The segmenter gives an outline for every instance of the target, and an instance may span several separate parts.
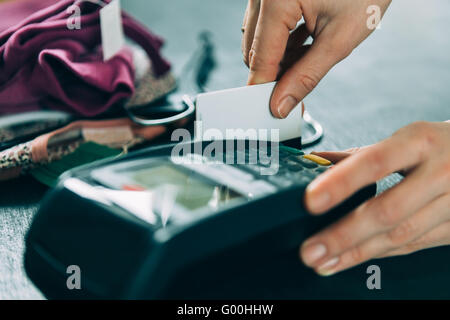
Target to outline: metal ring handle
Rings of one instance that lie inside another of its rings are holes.
[[[314,134],[306,139],[305,140],[302,136],[302,145],[303,147],[312,145],[320,141],[324,134],[324,130],[322,126],[319,122],[312,118],[308,111],[305,110],[303,115],[303,119],[308,126],[310,127],[314,130]]]
[[[191,98],[187,95],[182,95],[182,103],[187,106],[187,110],[184,111],[173,116],[168,117],[159,119],[145,119],[135,115],[130,109],[131,108],[126,108],[126,111],[131,120],[136,123],[145,126],[153,126],[166,125],[175,122],[184,118],[194,113],[195,111],[195,105]]]

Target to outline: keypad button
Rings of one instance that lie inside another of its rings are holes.
[[[277,172],[276,175],[278,176],[282,176],[289,172],[289,170],[285,167],[279,167]]]
[[[298,149],[285,146],[280,146],[279,149],[281,151],[286,152],[290,154],[300,155],[304,155],[304,152]]]
[[[328,170],[328,167],[321,166],[321,167],[316,168],[316,169],[315,171],[319,173],[322,173]]]
[[[294,183],[297,185],[306,186],[313,180],[310,177],[302,175],[299,175],[295,180]]]
[[[310,154],[302,156],[304,157],[304,158],[314,162],[322,166],[328,166],[332,164],[329,160],[326,159],[316,155]]]
[[[318,167],[318,164],[312,161],[305,158],[298,158],[298,160],[304,167],[312,169]]]
[[[292,153],[289,153],[289,152],[282,149],[279,149],[279,154],[281,157],[288,156]]]
[[[285,160],[295,161],[293,162],[295,162],[299,164],[302,164],[303,159],[303,155],[292,155],[290,156]]]
[[[301,175],[310,179],[311,179],[311,180],[316,178],[317,174],[311,171],[307,170],[304,171],[300,174],[303,174]]]
[[[295,163],[291,163],[293,164],[288,164],[288,169],[295,172],[298,172],[303,170],[303,166],[301,164]]]
[[[296,161],[294,161],[289,158],[290,159],[287,159],[284,161],[285,165],[289,167],[289,166],[293,165],[297,165],[300,163]]]

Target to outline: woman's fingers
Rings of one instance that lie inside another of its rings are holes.
[[[285,55],[280,63],[278,75],[277,76],[277,80],[279,80],[297,61],[310,49],[310,45],[304,45],[302,46],[298,46],[294,48],[286,49]]]
[[[423,150],[415,147],[415,141],[410,141],[407,134],[398,134],[379,143],[366,148],[342,161],[331,170],[324,173],[314,180],[307,188],[305,194],[305,202],[306,206],[310,212],[317,214],[325,212],[337,205],[363,187],[368,185],[392,173],[402,169],[412,167],[420,162]]]
[[[288,51],[302,46],[305,42],[310,36],[311,35],[305,23],[300,24],[295,30],[291,32],[287,43],[286,50]]]
[[[321,192],[331,191],[332,197],[329,202],[338,203],[341,196],[347,197],[370,181],[375,181],[384,176],[403,167],[409,169],[409,174],[402,182],[378,196],[366,202],[330,227],[307,240],[302,246],[300,253],[305,264],[313,268],[320,274],[328,275],[344,270],[369,259],[413,252],[421,249],[450,243],[450,184],[449,129],[448,124],[417,122],[398,131],[392,137],[377,144],[363,149],[350,156],[340,153],[318,153],[323,156],[343,158],[333,169],[324,173],[318,180],[324,178],[326,186]]]
[[[276,80],[281,71],[282,75],[273,93],[270,104],[272,113],[275,117],[284,118],[309,94],[334,65],[349,55],[353,49],[372,32],[367,26],[367,18],[366,9],[369,1],[342,0],[337,4],[331,1],[287,0],[249,0],[245,21],[243,47],[244,59],[250,69],[248,80],[248,85],[264,83]],[[313,32],[314,40],[309,50],[305,52],[301,50],[295,59],[289,59],[286,67],[279,68],[286,52],[297,46],[301,46],[307,38]],[[383,14],[391,0],[374,0],[382,5]],[[297,26],[303,16],[305,24],[290,34]]]
[[[316,267],[325,261],[353,248],[357,248],[365,241],[380,234],[387,232],[408,219],[419,210],[441,193],[437,186],[433,186],[424,191],[422,187],[426,181],[427,175],[424,175],[425,167],[420,167],[407,178],[395,187],[385,192],[379,196],[370,200],[359,207],[329,228],[314,236],[305,242],[301,249],[302,257],[305,263],[310,266]],[[322,256],[320,261],[316,261],[314,253],[318,245],[326,249],[326,255]],[[404,201],[406,194],[410,200]]]
[[[436,228],[443,224],[446,224],[449,219],[450,197],[448,194],[435,199],[419,210],[413,215],[386,232],[377,235],[339,254],[333,256],[315,267],[316,271],[320,274],[325,275],[330,275],[357,265],[373,258],[378,257],[401,250],[412,250],[416,251],[422,249],[432,246],[447,244],[450,234],[444,234]],[[331,260],[336,261],[334,265],[326,264]],[[449,231],[448,226],[445,230]]]
[[[247,3],[247,5],[244,15],[243,23],[242,24],[241,31],[244,32],[245,30],[245,28],[247,20],[249,7],[249,3]]]
[[[244,58],[244,62],[249,66],[249,55],[254,39],[256,27],[258,21],[260,9],[260,0],[249,1],[247,7],[243,21],[242,30],[243,34],[242,41],[242,50]],[[303,23],[290,33],[286,46],[285,59],[287,55],[291,65],[301,57],[306,50],[305,48],[299,51],[304,43],[309,37],[311,35],[306,26],[307,25]]]
[[[376,258],[381,258],[408,254],[420,250],[450,244],[450,221],[448,221],[450,216],[450,195],[448,194],[437,199],[430,206],[430,217],[424,215],[418,218],[418,221],[414,222],[414,225],[427,223],[429,219],[433,219],[431,216],[433,213],[431,210],[436,210],[435,214],[439,215],[446,222],[435,223],[434,228],[408,243],[404,245],[377,255]]]
[[[244,19],[243,28],[242,49],[245,65],[249,66],[250,57],[249,57],[255,33],[256,27],[258,20],[260,9],[260,0],[249,0],[248,3]]]
[[[279,65],[282,60],[285,53],[288,40],[290,35],[290,31],[295,29],[302,16],[302,10],[299,1],[293,1],[281,0],[279,1],[262,1],[260,9],[254,37],[249,54],[249,65],[250,69],[248,81],[249,85],[269,82],[275,80],[279,71]]]
[[[306,45],[304,44],[310,35],[310,34],[305,24],[302,24],[290,34],[285,53],[279,67],[279,71],[277,77],[278,81],[284,74],[289,69],[310,49],[311,45]]]
[[[310,48],[283,76],[278,82],[273,94],[271,101],[271,110],[273,115],[280,118],[285,118],[318,84],[323,77],[328,73],[333,66],[347,56],[350,52],[344,45],[345,41],[339,42],[333,39],[340,38],[331,22],[315,39]]]

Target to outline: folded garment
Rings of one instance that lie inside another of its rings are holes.
[[[0,113],[13,113],[48,108],[66,111],[89,117],[100,114],[127,98],[131,98],[135,92],[133,56],[130,49],[125,48],[107,62],[103,62],[101,48],[101,36],[99,18],[99,6],[85,1],[63,0],[53,0],[54,4],[29,16],[24,20],[0,33]],[[122,15],[125,34],[143,48],[151,61],[151,76],[155,79],[163,78],[163,84],[173,83],[167,80],[170,64],[159,54],[163,41],[127,14]],[[75,4],[79,5],[82,15],[80,19],[81,29],[68,30],[67,23],[72,13],[66,9]],[[20,11],[24,3],[37,2],[32,0],[21,0],[0,5],[0,22],[5,14],[12,14],[14,3]],[[45,0],[46,4],[52,0]],[[161,94],[160,87],[157,94]],[[7,10],[2,10],[5,5]]]
[[[20,22],[32,14],[57,2],[57,0],[37,0],[39,1],[6,0],[6,2],[1,4],[1,9],[0,13],[1,17],[0,22],[0,33],[13,26]]]

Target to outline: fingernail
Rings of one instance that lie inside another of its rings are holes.
[[[292,110],[293,108],[297,106],[298,102],[294,97],[290,96],[286,96],[286,97],[282,99],[278,107],[277,111],[280,118],[286,118]]]
[[[337,265],[339,261],[339,257],[334,257],[321,265],[321,266],[318,267],[317,272],[319,275],[324,276],[329,276],[334,274],[337,271],[332,269]]]
[[[306,192],[308,195],[308,208],[315,212],[320,212],[326,209],[331,199],[330,193],[326,191],[322,191],[318,190],[320,184],[321,178],[322,177],[319,177],[308,185]]]
[[[315,245],[306,246],[304,250],[303,249],[302,258],[303,260],[306,265],[311,265],[325,256],[327,252],[326,246],[322,244],[313,244]]]

